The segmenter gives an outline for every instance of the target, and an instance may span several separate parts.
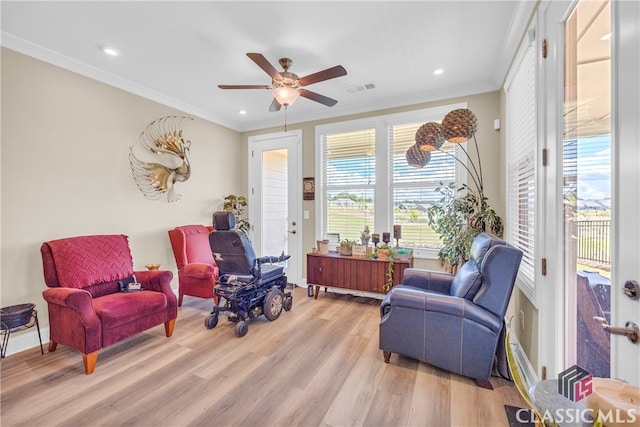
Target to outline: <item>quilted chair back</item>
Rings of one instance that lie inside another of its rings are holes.
[[[248,236],[244,233],[234,229],[236,223],[234,214],[226,211],[213,213],[213,219],[214,231],[210,233],[209,237],[210,247],[217,265],[221,274],[240,274],[247,275],[255,273],[253,270],[256,263],[256,259],[254,250]]]
[[[182,269],[186,265],[192,263],[215,264],[209,243],[209,234],[214,228],[201,225],[187,225],[181,226],[169,231],[169,236],[178,269]]]
[[[45,282],[48,287],[81,288],[87,288],[100,284],[106,284],[117,288],[117,281],[133,275],[133,263],[127,236],[123,235],[94,235],[92,236],[81,236],[49,241],[42,244],[41,249]]]

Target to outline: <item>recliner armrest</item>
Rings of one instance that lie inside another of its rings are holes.
[[[474,304],[470,301],[463,298],[431,292],[427,292],[417,289],[399,287],[395,287],[385,299],[391,308],[386,310],[388,314],[395,307],[401,307],[429,312],[436,312],[467,319],[483,326],[497,333],[502,326],[502,320],[487,310]]]
[[[448,295],[451,284],[453,280],[454,276],[448,273],[428,270],[413,268],[408,268],[404,270],[402,284],[405,285],[428,290]]]

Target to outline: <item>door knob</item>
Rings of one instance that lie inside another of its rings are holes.
[[[286,231],[291,234],[295,234],[298,232],[295,230],[289,230],[291,231]]]
[[[639,340],[640,330],[636,324],[632,322],[627,322],[624,328],[622,327],[616,327],[610,326],[605,318],[595,316],[593,319],[597,321],[603,328],[603,329],[611,334],[619,335],[623,335],[627,337],[632,343],[638,343]]]

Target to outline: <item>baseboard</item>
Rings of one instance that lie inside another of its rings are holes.
[[[37,329],[34,327],[24,331],[10,334],[5,356],[9,356],[36,347],[40,348],[40,341],[39,341]],[[46,352],[49,340],[49,327],[45,327],[40,329],[42,340],[42,345]]]
[[[527,391],[530,390],[533,385],[540,381],[538,376],[519,342],[517,337],[512,331],[510,338],[514,356],[519,367],[525,386],[526,384]]]
[[[21,332],[10,335],[5,356],[7,356],[27,350],[35,347],[39,347],[40,343],[38,337],[37,329],[35,327]],[[48,346],[49,338],[49,326],[40,329],[43,347],[46,350]],[[178,297],[178,289],[172,288],[172,290]]]

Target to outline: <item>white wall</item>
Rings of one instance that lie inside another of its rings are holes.
[[[177,271],[166,231],[180,225],[197,223],[210,224],[212,211],[222,208],[222,199],[228,193],[247,194],[246,142],[237,132],[200,119],[183,123],[184,136],[192,142],[190,155],[192,170],[191,179],[175,187],[183,196],[179,202],[151,201],[145,198],[134,183],[128,160],[129,146],[139,144],[139,135],[152,120],[168,115],[185,115],[178,111],[4,48],[1,52],[1,241],[1,273],[0,302],[2,307],[27,302],[36,303],[41,327],[48,325],[47,308],[41,293],[45,289],[40,252],[40,245],[47,240],[80,235],[101,234],[124,234],[129,236],[135,269],[144,269],[145,264],[155,262],[174,272],[173,288],[177,288]]]

